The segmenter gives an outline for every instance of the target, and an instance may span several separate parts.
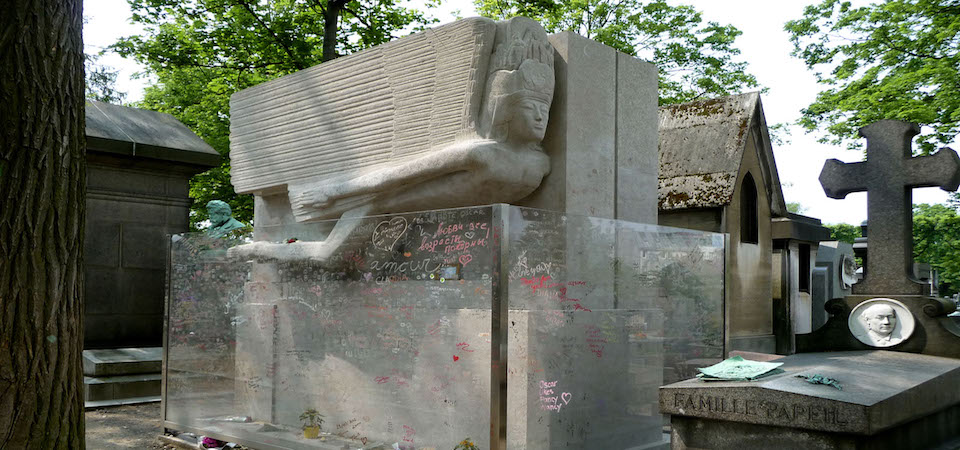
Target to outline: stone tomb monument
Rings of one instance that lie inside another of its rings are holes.
[[[570,32],[548,37],[538,23],[519,17],[500,23],[474,17],[436,28],[244,90],[231,98],[232,179],[237,192],[255,194],[255,243],[240,242],[228,252],[238,270],[216,280],[246,278],[243,293],[198,286],[236,311],[236,357],[228,352],[217,361],[235,360],[235,372],[217,377],[236,380],[234,414],[245,414],[270,423],[289,425],[304,408],[313,406],[328,414],[338,437],[358,440],[395,436],[399,443],[455,443],[468,432],[484,448],[578,445],[618,448],[659,442],[661,434],[654,387],[662,384],[664,348],[678,348],[708,358],[722,353],[722,256],[722,236],[503,206],[375,217],[368,215],[506,202],[560,211],[652,223],[656,220],[657,124],[656,68]],[[198,425],[213,408],[196,404],[189,377],[168,377],[166,420],[213,433],[228,433]],[[194,347],[200,336],[182,333],[200,320],[184,318],[176,344],[191,348],[171,358],[170,371],[188,373],[231,339],[219,337]],[[173,310],[193,315],[192,293],[171,300]]]
[[[868,220],[884,225],[871,227],[870,255],[863,281],[852,285],[851,248],[838,245],[832,255],[826,252],[818,290],[832,298],[825,307],[831,316],[825,325],[810,334],[797,336],[797,354],[781,358],[783,373],[752,382],[706,382],[696,379],[664,386],[660,391],[660,411],[672,415],[672,448],[758,448],[811,449],[816,448],[923,449],[936,447],[957,448],[957,425],[960,421],[960,359],[960,331],[946,315],[954,309],[947,301],[924,296],[923,284],[912,278],[910,188],[920,186],[937,186],[954,191],[960,183],[960,162],[954,150],[945,148],[933,156],[912,158],[909,142],[919,131],[918,125],[897,121],[881,121],[859,130],[868,141],[866,162],[847,164],[827,160],[820,178],[828,197],[841,198],[851,191],[868,190]]]
[[[432,29],[241,91],[231,98],[231,143],[232,181],[237,192],[255,194],[255,219],[259,228],[335,218],[506,202],[556,211],[650,223],[656,223],[657,125],[657,74],[654,66],[569,32],[548,37],[538,23],[521,17],[500,23],[472,17]],[[350,232],[343,224],[323,236],[311,236],[296,245],[273,248],[273,257],[327,257]],[[269,244],[261,243],[246,249],[253,254]]]
[[[960,159],[952,149],[944,148],[932,156],[912,157],[911,140],[920,130],[916,124],[899,121],[884,120],[862,128],[859,133],[867,139],[867,157],[865,162],[844,164],[836,160],[827,160],[820,176],[826,195],[842,199],[847,193],[866,190],[868,197],[868,221],[878,225],[870,227],[870,244],[863,280],[853,285],[851,295],[843,285],[832,286],[832,294],[825,307],[831,316],[824,326],[807,335],[797,335],[797,352],[882,348],[933,355],[960,358],[960,327],[946,315],[954,311],[955,305],[948,300],[930,296],[929,284],[915,278],[912,256],[912,205],[910,188],[936,186],[948,191],[955,191],[960,185]],[[870,324],[863,312],[877,302],[896,312],[893,338],[869,333]],[[842,278],[835,278],[833,284],[843,284]],[[909,324],[915,325],[915,329],[908,333]],[[835,271],[840,269],[838,259]]]
[[[671,415],[671,449],[849,449],[894,450],[934,448],[957,437],[957,425],[960,421],[960,360],[899,352],[866,351],[797,354],[780,359],[784,373],[752,382],[732,382],[689,380],[665,386],[660,391],[660,411]],[[808,383],[806,377],[819,375],[839,381],[842,390],[829,385]]]

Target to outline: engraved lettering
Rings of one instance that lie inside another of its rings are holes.
[[[830,411],[824,408],[823,411],[823,418],[820,417],[821,408],[817,407],[809,407],[808,410],[808,421],[812,422],[817,421],[817,422],[822,420],[827,423],[833,423],[830,419]]]

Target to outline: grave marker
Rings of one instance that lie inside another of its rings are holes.
[[[854,293],[923,295],[923,285],[913,278],[912,241],[912,188],[937,186],[948,191],[956,191],[960,183],[960,159],[952,149],[946,148],[931,156],[912,157],[911,139],[920,132],[918,124],[893,120],[883,120],[859,129],[859,134],[867,140],[866,161],[854,163],[844,163],[836,159],[826,161],[819,178],[827,197],[841,199],[851,192],[868,191],[868,220],[877,226],[871,227],[870,253],[862,282],[854,287]]]

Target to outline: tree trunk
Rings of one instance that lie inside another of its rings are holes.
[[[346,0],[331,0],[327,2],[327,6],[324,12],[324,33],[323,44],[322,61],[328,61],[336,58],[339,56],[336,51],[339,18],[343,7],[346,3]]]
[[[82,259],[85,196],[84,91],[82,38],[82,0],[13,0],[5,2],[0,17],[0,449],[84,449],[84,427],[81,353],[83,340],[82,311],[83,276]]]

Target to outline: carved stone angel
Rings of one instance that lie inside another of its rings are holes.
[[[380,168],[346,180],[326,183],[322,181],[288,185],[288,192],[294,216],[299,222],[340,218],[347,219],[377,214],[457,207],[516,201],[530,195],[550,171],[550,162],[540,145],[546,129],[554,88],[553,49],[539,24],[529,19],[518,17],[498,24],[494,50],[491,56],[476,135],[391,166]],[[273,244],[259,242],[236,248],[234,254],[251,256],[258,255],[280,259],[327,259],[350,234],[357,221],[341,220],[323,242],[298,242],[294,244]]]

